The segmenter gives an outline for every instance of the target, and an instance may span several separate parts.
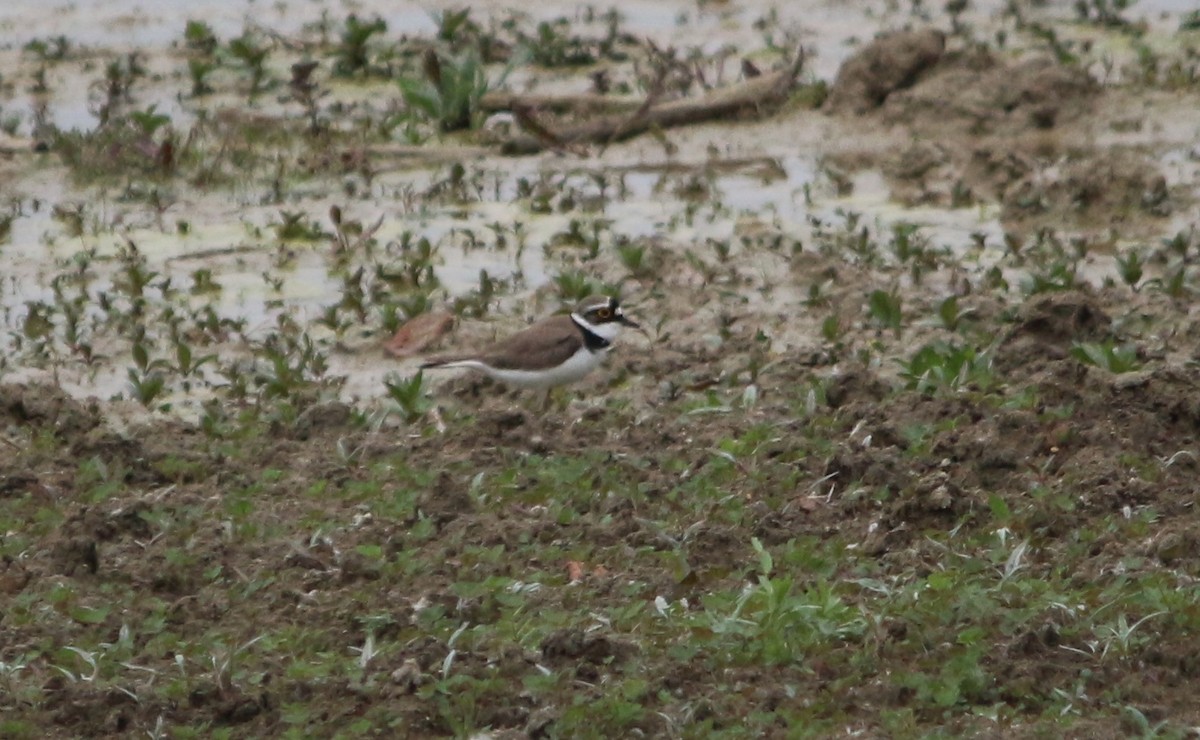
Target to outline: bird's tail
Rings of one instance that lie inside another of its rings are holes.
[[[460,367],[470,367],[477,363],[476,358],[468,355],[441,355],[426,359],[419,367],[422,369],[440,369]]]

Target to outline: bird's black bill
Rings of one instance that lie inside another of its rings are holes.
[[[641,329],[641,326],[637,323],[631,320],[624,315],[620,315],[617,319],[619,323],[632,328],[637,329]]]

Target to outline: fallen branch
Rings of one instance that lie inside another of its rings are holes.
[[[587,114],[601,112],[620,112],[636,110],[642,103],[642,99],[634,96],[610,96],[591,93],[577,94],[531,94],[500,92],[489,92],[480,99],[479,108],[488,113],[510,111],[520,108],[566,113]]]
[[[663,129],[726,118],[750,111],[760,114],[763,108],[780,103],[792,88],[804,61],[804,54],[800,53],[793,64],[784,69],[749,79],[737,84],[714,90],[697,99],[676,100],[647,106],[643,103],[632,115],[609,115],[553,132],[553,140],[558,148],[590,143],[608,143],[628,139],[652,129]],[[523,155],[536,153],[551,147],[546,136],[523,134],[507,139],[501,146],[502,153],[509,155]]]

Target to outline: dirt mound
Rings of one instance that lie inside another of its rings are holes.
[[[1086,114],[1100,89],[1082,68],[1061,65],[1051,58],[1040,56],[1011,63],[979,47],[945,53],[946,36],[938,30],[927,29],[886,35],[870,43],[844,63],[832,88],[825,110],[837,114],[863,115],[869,113],[887,125],[907,125],[918,131],[942,130],[977,136],[1052,128]]]
[[[1063,64],[1045,55],[1013,61],[976,47],[942,52],[943,36],[934,30],[889,35],[871,43],[843,65],[825,110],[839,116],[863,117],[886,127],[904,129],[904,141],[897,146],[870,152],[845,152],[833,158],[839,167],[851,170],[878,166],[886,176],[894,198],[907,205],[967,206],[984,199],[1002,203],[1001,218],[1009,229],[1028,232],[1044,226],[1143,233],[1178,207],[1156,160],[1136,149],[1097,148],[1078,132],[1102,129],[1099,112],[1104,110],[1106,92],[1081,66]]]
[[[1162,217],[1170,215],[1172,207],[1166,181],[1156,165],[1147,160],[1144,155],[1126,150],[1108,150],[1105,157],[1084,156],[1028,174],[1002,191],[1003,210],[1002,218],[1009,223],[1085,222],[1092,227],[1114,227],[1136,220],[1139,216]]]
[[[945,55],[913,85],[888,97],[877,114],[883,122],[893,125],[908,125],[920,131],[942,130],[977,136],[1020,133],[1030,129],[1048,129],[1077,119],[1088,111],[1100,88],[1081,68],[1064,66],[1047,57],[1038,57],[1014,63],[1007,62],[986,51],[969,50]]]
[[[882,36],[868,44],[843,64],[831,89],[825,108],[833,112],[859,115],[879,107],[896,91],[912,85],[919,76],[938,62],[945,48],[945,35],[938,30],[928,29],[919,31],[899,32]]]
[[[60,388],[50,385],[0,384],[0,424],[28,425],[48,429],[64,436],[76,437],[89,432],[102,424],[102,419],[97,403],[85,405],[70,396]]]
[[[1044,294],[1031,299],[1019,309],[1016,322],[1000,343],[995,362],[997,369],[1005,372],[1021,367],[1027,372],[1032,368],[1043,366],[1047,362],[1066,358],[1074,342],[1097,341],[1110,336],[1112,322],[1095,296],[1083,291]]]

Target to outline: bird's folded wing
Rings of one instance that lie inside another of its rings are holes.
[[[493,346],[479,358],[490,366],[500,369],[540,370],[558,366],[570,359],[582,346],[580,331],[568,315],[553,317],[514,335]]]

